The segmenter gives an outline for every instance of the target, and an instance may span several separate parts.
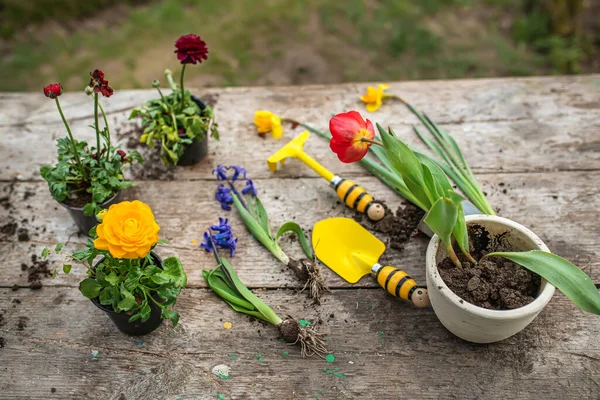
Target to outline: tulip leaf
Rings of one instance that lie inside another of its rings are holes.
[[[568,261],[554,254],[538,250],[523,252],[495,252],[485,255],[483,259],[494,256],[500,256],[508,259],[541,276],[557,288],[579,307],[588,312],[600,315],[600,293],[588,275],[576,266]]]
[[[294,232],[297,236],[300,244],[307,258],[314,260],[314,254],[312,250],[312,246],[310,245],[306,236],[302,228],[296,223],[291,221],[283,224],[279,229],[276,235],[276,240],[285,233],[290,232]]]
[[[438,235],[447,248],[451,242],[451,235],[455,224],[456,224],[458,216],[458,206],[451,200],[441,196],[432,206],[426,216],[424,221],[434,233]]]

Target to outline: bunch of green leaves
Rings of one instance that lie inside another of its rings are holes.
[[[219,257],[215,248],[214,251],[218,264],[214,269],[202,271],[202,277],[210,288],[220,297],[236,311],[259,319],[276,326],[277,326],[283,321],[275,312],[245,286],[238,277],[235,271],[228,261]]]
[[[408,108],[418,118],[431,134],[434,140],[422,134],[416,126],[413,126],[414,131],[419,137],[440,159],[433,159],[438,166],[451,178],[466,196],[482,213],[490,215],[496,215],[483,192],[469,166],[454,138],[425,114],[418,111],[409,103],[405,103]]]
[[[214,119],[213,109],[207,105],[203,108],[194,100],[189,91],[185,90],[183,102],[181,97],[182,93],[173,82],[173,80],[169,79],[172,91],[169,95],[163,95],[158,82],[154,80],[153,85],[159,92],[160,98],[147,101],[143,106],[135,108],[130,115],[129,120],[141,116],[143,131],[140,141],[153,149],[158,142],[161,150],[161,159],[165,165],[176,165],[183,154],[187,146],[195,142],[199,142],[205,139],[207,132],[215,139],[219,140],[218,126]],[[167,78],[171,78],[170,71],[166,71]]]
[[[102,137],[105,138],[99,157],[95,147],[88,148],[88,142],[75,140],[75,147],[69,137],[57,139],[58,157],[58,163],[53,166],[42,166],[40,170],[41,176],[47,181],[51,194],[56,201],[63,202],[70,198],[85,196],[90,201],[83,207],[84,214],[89,216],[97,214],[101,209],[100,205],[115,195],[119,191],[135,184],[124,180],[123,171],[124,165],[132,163],[133,161],[142,162],[142,158],[137,151],[132,151],[124,158],[117,153],[118,149],[110,145],[108,129],[105,127],[102,131]],[[81,162],[81,168],[76,160],[74,146]]]
[[[390,163],[401,176],[412,196],[418,200],[420,204],[424,205],[427,214],[424,220],[431,230],[439,236],[445,247],[449,256],[457,267],[462,267],[454,251],[451,238],[454,237],[463,254],[471,261],[475,262],[469,253],[468,234],[462,204],[464,197],[455,191],[443,170],[425,155],[413,152],[406,144],[396,137],[391,128],[386,132],[378,123],[377,128],[382,141],[385,154]],[[375,151],[381,151],[380,146]]]
[[[283,224],[274,236],[269,224],[268,216],[264,207],[258,196],[254,195],[248,196],[246,203],[237,190],[233,189],[233,204],[247,227],[255,238],[279,260],[287,266],[291,260],[282,250],[278,243],[279,238],[285,233],[290,232],[294,232],[297,236],[300,244],[307,258],[314,261],[315,257],[311,247],[302,229],[297,223],[290,221]]]
[[[93,244],[93,238],[88,238],[87,246],[70,254],[63,254],[61,250],[63,246],[59,243],[53,251],[62,254],[66,261],[61,265],[64,273],[70,273],[72,267],[71,262],[77,262],[87,267],[87,277],[79,283],[79,289],[84,296],[90,299],[97,298],[101,305],[107,306],[118,312],[124,312],[130,316],[130,323],[139,319],[144,322],[149,319],[151,311],[150,304],[151,302],[160,308],[162,318],[171,321],[172,325],[176,326],[179,320],[179,314],[167,308],[176,303],[176,299],[182,288],[186,286],[187,280],[186,274],[179,259],[175,257],[169,257],[161,262],[150,252],[145,258],[131,259],[120,259],[112,257],[109,252],[96,249]],[[42,252],[42,257],[46,258],[52,251],[46,247]],[[95,237],[95,227],[89,233]],[[53,277],[56,276],[57,268],[53,272]],[[97,257],[101,257],[99,261],[94,264]]]

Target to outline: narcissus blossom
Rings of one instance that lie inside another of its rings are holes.
[[[270,132],[275,139],[281,138],[283,134],[281,123],[281,119],[273,113],[269,111],[262,110],[258,110],[255,114],[254,119],[254,123],[256,126],[259,134],[263,137],[266,133]]]
[[[177,57],[181,64],[191,64],[202,63],[203,60],[207,60],[208,49],[205,42],[198,36],[193,34],[189,34],[180,37],[175,44]]]
[[[373,143],[364,140],[373,140],[375,135],[373,125],[367,118],[366,122],[357,111],[349,111],[349,112],[337,114],[330,120],[329,127],[332,137],[330,141],[330,149],[335,152],[340,160],[345,163],[352,163],[360,160],[367,154],[369,146]]]
[[[371,86],[367,88],[367,93],[359,98],[366,104],[367,111],[373,112],[379,109],[382,104],[384,98],[389,96],[383,92],[390,87],[388,84],[381,84],[376,88]]]
[[[54,83],[56,84],[51,84],[44,87],[43,91],[45,96],[54,99],[61,95],[63,92],[63,88],[61,84],[59,83]]]
[[[108,81],[104,79],[104,73],[100,70],[97,69],[90,73],[91,78],[90,80],[89,87],[91,87],[95,93],[101,93],[105,97],[110,97],[114,93],[113,89],[108,86]]]

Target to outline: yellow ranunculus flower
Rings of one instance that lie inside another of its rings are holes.
[[[278,139],[282,137],[283,133],[281,125],[281,120],[278,116],[273,113],[269,111],[262,110],[258,110],[255,114],[254,119],[254,123],[257,127],[259,133],[264,134],[270,132],[275,139]]]
[[[96,216],[99,221],[102,221],[107,212],[107,210],[106,209],[102,209]]]
[[[117,258],[130,259],[143,258],[149,253],[151,249],[159,240],[158,233],[160,229],[149,206],[142,202],[136,200],[132,202],[126,201],[116,204],[111,205],[108,210],[104,215],[101,223],[96,227],[96,231],[98,238],[94,240],[94,245],[96,249],[103,250],[108,250],[113,257]]]
[[[372,87],[368,87],[366,94],[359,98],[366,104],[367,111],[372,112],[376,111],[381,105],[384,98],[389,96],[385,94],[384,95],[384,91],[389,88],[389,84],[379,84],[378,88]]]

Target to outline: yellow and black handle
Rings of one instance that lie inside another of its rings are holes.
[[[390,266],[383,266],[376,264],[372,270],[379,285],[390,294],[405,300],[410,300],[416,307],[428,307],[430,304],[428,293],[426,288],[420,286],[405,272],[397,268]]]
[[[343,179],[336,175],[331,181],[332,184],[339,198],[349,207],[361,213],[365,213],[372,221],[379,221],[385,216],[385,210],[381,204],[374,202],[373,197],[366,192],[366,190],[351,180]]]

